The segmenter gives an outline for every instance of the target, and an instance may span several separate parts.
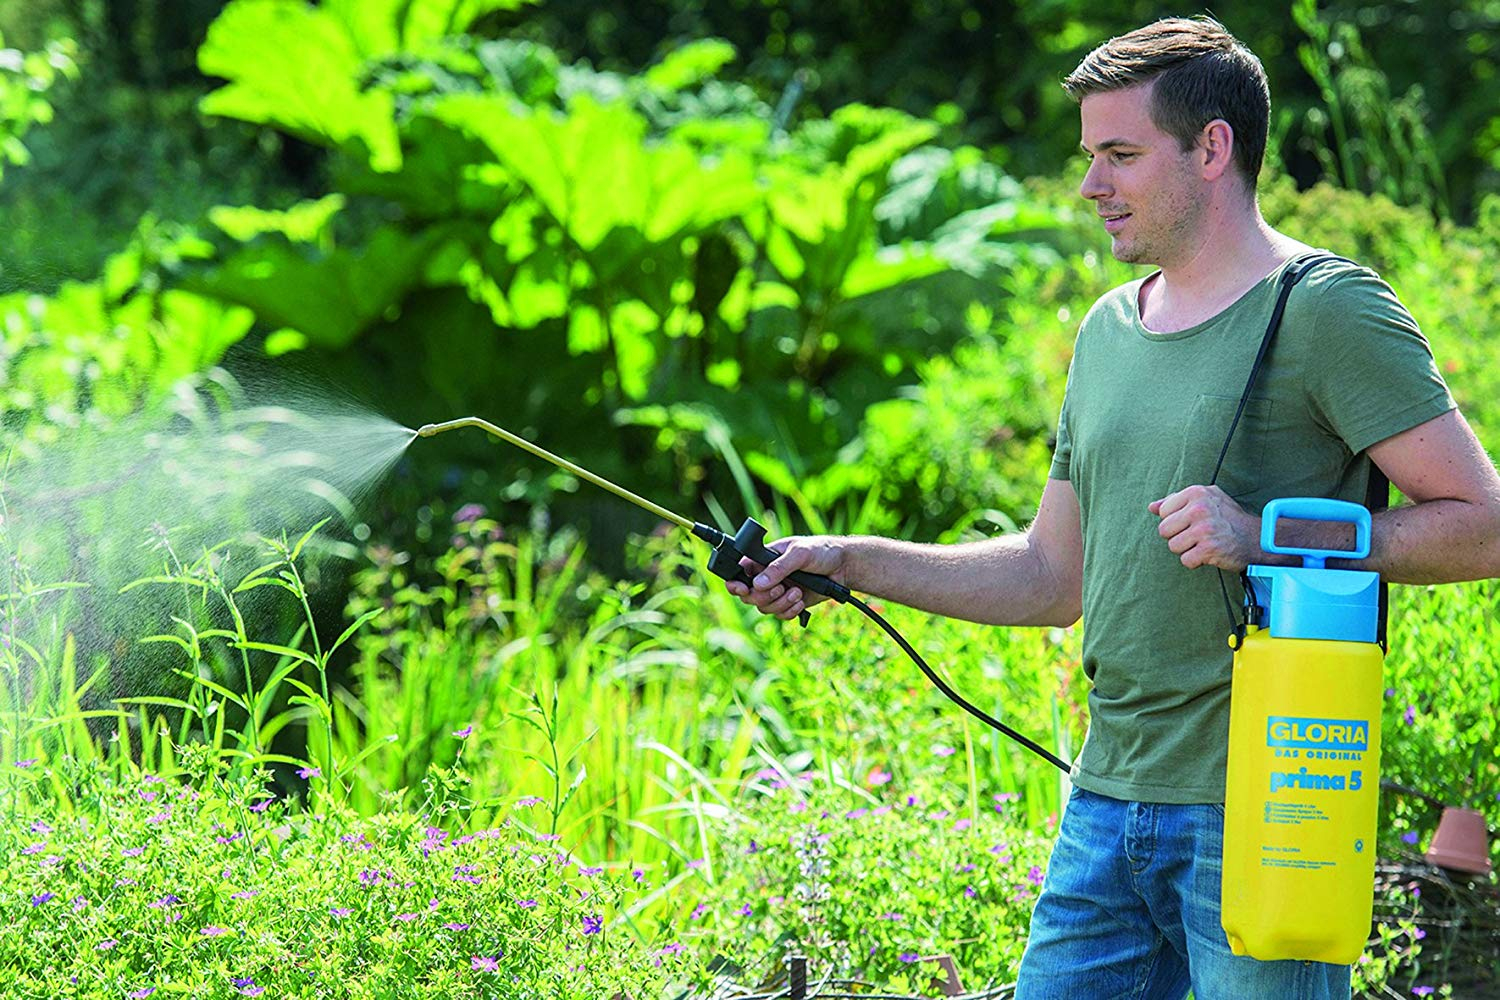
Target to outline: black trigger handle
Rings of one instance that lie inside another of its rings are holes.
[[[747,518],[733,537],[710,526],[700,523],[693,525],[693,534],[714,547],[708,563],[709,570],[723,579],[737,581],[753,587],[751,579],[739,564],[742,557],[767,566],[778,557],[777,553],[764,545],[766,529],[752,518]],[[847,602],[851,595],[848,588],[824,575],[801,571],[795,571],[786,578],[805,589],[842,603]],[[799,620],[805,628],[811,619],[809,613],[805,610],[799,614]]]

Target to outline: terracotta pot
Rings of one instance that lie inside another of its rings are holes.
[[[1439,826],[1425,855],[1427,861],[1436,866],[1457,871],[1485,875],[1491,872],[1485,819],[1481,813],[1468,809],[1445,807],[1441,816]]]

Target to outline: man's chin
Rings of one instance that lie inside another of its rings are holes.
[[[1149,254],[1137,244],[1118,238],[1113,238],[1111,246],[1111,254],[1117,260],[1124,263],[1137,264],[1149,264],[1154,262],[1149,259]]]

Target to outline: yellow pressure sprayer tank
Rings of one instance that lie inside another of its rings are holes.
[[[1379,580],[1376,573],[1325,568],[1326,557],[1362,558],[1370,552],[1370,512],[1358,504],[1317,498],[1290,498],[1273,501],[1263,510],[1262,549],[1303,557],[1303,567],[1249,566],[1251,606],[1260,609],[1234,656],[1223,845],[1222,924],[1233,952],[1264,960],[1296,959],[1348,964],[1358,960],[1370,931],[1378,796],[1383,654],[1377,640]],[[1332,551],[1275,545],[1277,519],[1344,522],[1356,525],[1356,549]]]

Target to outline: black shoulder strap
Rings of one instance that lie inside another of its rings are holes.
[[[1246,407],[1280,324],[1292,289],[1310,269],[1326,261],[1353,261],[1333,254],[1313,252],[1294,259],[1286,267],[1279,281],[1278,297],[1218,458],[1209,485],[1216,483],[1234,433]],[[1219,578],[1234,635],[1232,644],[1236,650],[1243,640],[1247,625],[1258,622],[1260,609],[1254,604],[1254,593],[1247,574],[1241,574],[1246,600],[1244,621],[1237,620],[1221,571]],[[1371,460],[1365,505],[1373,512],[1388,507],[1389,484],[1381,470]],[[1380,582],[1377,639],[1383,651],[1386,647],[1388,596],[1386,583]]]
[[[1365,504],[1372,514],[1389,508],[1390,483],[1387,477],[1374,461],[1370,459]],[[1378,596],[1378,614],[1376,640],[1384,653],[1388,651],[1388,618],[1389,612],[1388,587],[1386,581],[1382,578],[1379,583]]]
[[[1279,281],[1278,297],[1218,458],[1209,485],[1214,484],[1221,469],[1235,430],[1242,416],[1281,321],[1292,289],[1312,267],[1325,261],[1347,259],[1330,254],[1320,253],[1310,253],[1294,259],[1286,267]]]

